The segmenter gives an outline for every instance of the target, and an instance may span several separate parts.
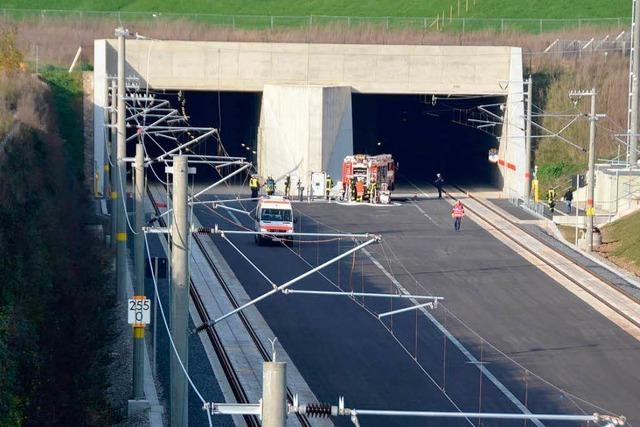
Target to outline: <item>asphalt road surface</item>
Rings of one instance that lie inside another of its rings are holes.
[[[298,229],[309,232],[341,231],[381,233],[384,242],[367,246],[368,254],[360,252],[296,284],[293,289],[333,290],[396,293],[398,284],[414,295],[435,295],[445,297],[444,304],[426,314],[415,310],[377,320],[376,314],[412,305],[410,301],[305,295],[275,295],[256,305],[320,401],[336,402],[339,395],[345,395],[347,408],[376,409],[503,412],[522,412],[524,407],[534,413],[564,413],[579,414],[610,411],[626,415],[630,423],[640,424],[640,344],[620,329],[474,223],[465,219],[460,232],[454,233],[449,204],[443,200],[421,200],[388,207],[346,206],[331,203],[295,204]],[[230,239],[278,285],[354,246],[353,241],[316,238],[287,247],[279,243],[258,247],[251,236],[235,236]],[[212,237],[251,298],[270,290],[271,286],[221,238]],[[250,216],[199,206],[195,212],[203,225],[232,229],[253,228]],[[427,426],[425,419],[362,417],[362,426]],[[478,419],[433,419],[427,425],[478,425]],[[516,426],[526,425],[521,421],[483,421],[481,425]],[[337,425],[352,425],[346,420],[335,420]],[[252,210],[255,202],[243,205]],[[548,422],[544,425],[572,425]]]

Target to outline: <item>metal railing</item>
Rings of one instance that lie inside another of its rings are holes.
[[[607,35],[604,37],[594,37],[584,40],[577,40],[557,39],[551,43],[543,52],[552,55],[565,57],[578,58],[585,54],[601,53],[612,54],[618,53],[625,56],[630,54],[631,44],[631,33],[627,31],[622,31],[616,36]]]
[[[15,20],[38,20],[42,22],[57,20],[87,21],[92,20],[110,20],[117,24],[132,22],[153,22],[188,21],[209,25],[233,29],[312,29],[326,27],[338,27],[344,29],[359,29],[372,27],[385,31],[438,31],[459,32],[492,31],[498,33],[518,31],[538,33],[595,27],[609,29],[620,29],[629,28],[631,21],[631,17],[579,19],[546,19],[488,18],[418,17],[391,17],[336,16],[320,15],[297,16],[257,15],[224,15],[200,13],[175,13],[112,11],[98,11],[35,9],[20,9],[2,8],[0,12],[0,18]]]

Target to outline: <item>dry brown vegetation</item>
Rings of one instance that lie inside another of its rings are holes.
[[[520,32],[507,32],[501,34],[490,31],[479,31],[463,33],[445,32],[432,30],[400,29],[383,30],[380,26],[364,25],[348,28],[343,25],[330,24],[308,28],[246,29],[238,29],[186,20],[156,21],[143,20],[138,22],[124,22],[132,34],[136,32],[147,37],[170,40],[286,42],[339,43],[471,45],[508,45],[524,47],[526,57],[528,52],[533,52],[533,63],[542,56],[537,54],[557,38],[572,39],[588,39],[595,36],[618,33],[621,29],[611,29],[607,31],[600,28],[584,27],[580,30],[551,32],[540,34],[532,34]],[[19,48],[33,60],[35,56],[35,46],[38,46],[41,63],[70,64],[79,45],[83,47],[85,60],[91,62],[93,39],[113,37],[115,27],[119,25],[118,21],[94,19],[77,20],[49,18],[45,20],[0,21],[0,25],[11,25],[17,29],[19,36]]]

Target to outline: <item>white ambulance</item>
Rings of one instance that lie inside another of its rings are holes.
[[[255,231],[265,234],[255,234],[255,240],[258,245],[261,245],[268,241],[282,242],[289,245],[293,244],[293,236],[289,237],[268,235],[269,232],[288,233],[293,233],[295,220],[293,216],[293,211],[290,201],[282,197],[271,196],[260,198],[254,214]]]

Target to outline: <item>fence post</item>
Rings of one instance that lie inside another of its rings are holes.
[[[234,32],[236,28],[235,15],[232,15],[232,29]]]
[[[272,30],[274,27],[274,17],[272,16],[270,16],[270,24]]]
[[[462,34],[464,37],[465,33],[466,19],[467,18],[463,18],[462,21]]]
[[[347,27],[350,28],[351,28],[351,18],[349,15],[347,18],[347,25],[348,23]]]
[[[389,18],[387,15],[386,20],[386,29],[388,32],[389,26]]]
[[[504,32],[504,18],[502,18],[501,21],[501,34],[505,33]]]
[[[426,31],[427,25],[427,18],[425,18],[427,17],[423,18],[423,26]]]

